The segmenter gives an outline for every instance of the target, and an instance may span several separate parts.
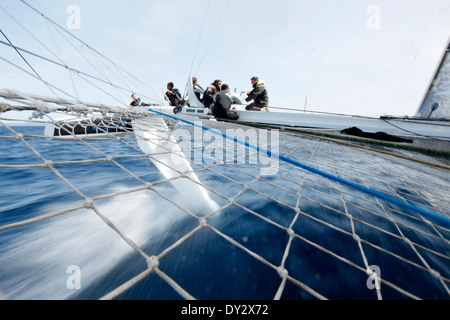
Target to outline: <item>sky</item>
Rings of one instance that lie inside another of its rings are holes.
[[[263,80],[269,93],[270,105],[293,109],[375,116],[382,115],[414,115],[419,107],[450,37],[450,0],[313,0],[239,0],[128,0],[24,0],[48,17],[122,68],[119,70],[43,18],[19,0],[0,0],[0,28],[14,45],[28,50],[118,85],[122,89],[114,88],[89,78],[90,82],[62,68],[25,53],[23,55],[41,78],[61,89],[56,95],[75,97],[83,101],[125,106],[131,101],[129,92],[134,91],[150,100],[161,92],[170,80],[183,92],[189,76],[197,76],[201,85],[205,87],[218,78],[240,93],[251,89],[250,78],[256,76]],[[7,60],[0,60],[0,89],[13,89],[35,94],[52,96],[56,93],[18,67],[35,74],[14,50],[0,43],[0,56]],[[1,33],[0,40],[6,41]]]

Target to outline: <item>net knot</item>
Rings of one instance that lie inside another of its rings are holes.
[[[283,267],[281,266],[277,268],[277,271],[280,277],[284,279],[285,278],[287,277],[288,273],[288,271]]]
[[[407,243],[407,244],[411,246],[412,244],[411,240],[405,237],[405,238],[402,239]]]
[[[431,270],[430,273],[431,271],[431,275],[437,279],[440,279],[441,276],[439,272],[435,270]]]
[[[152,256],[146,259],[148,269],[153,269],[158,267],[159,265],[159,260],[156,256]]]
[[[52,166],[54,163],[52,160],[46,160],[45,162],[45,166],[48,167]]]
[[[94,203],[93,199],[87,198],[85,201],[85,208],[90,209],[93,207],[93,201]]]
[[[369,267],[367,267],[366,272],[367,276],[369,276],[369,277],[373,276],[377,277],[377,275],[375,271]]]
[[[205,218],[200,218],[199,220],[199,224],[203,227],[206,227],[207,226],[207,222]]]
[[[11,107],[9,104],[4,103],[0,103],[0,113],[2,113],[7,111],[12,108]]]

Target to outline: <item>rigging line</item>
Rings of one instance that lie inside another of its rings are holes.
[[[62,61],[62,63],[66,65],[66,63],[63,58],[63,56],[61,53],[61,51],[53,35],[53,33],[50,28],[48,21],[45,22],[46,26],[52,40],[55,46],[60,58],[60,61]],[[70,69],[67,69],[69,76],[71,80],[72,85],[75,95],[78,99],[79,97],[78,92],[77,92],[73,77],[71,72]]]
[[[2,30],[0,28],[0,32],[5,38],[9,43],[11,47],[15,49],[15,50],[19,55],[25,62],[36,75],[37,76],[41,79],[42,79],[40,75],[37,72],[30,64],[14,45],[12,43]],[[46,85],[53,94],[57,97],[58,97],[54,90],[46,84]]]
[[[64,64],[64,62],[51,50],[41,41],[31,32],[13,16],[4,8],[0,5],[0,9],[1,9],[13,20],[20,26],[32,37],[48,51],[58,60],[62,63]],[[70,34],[70,32],[68,32],[62,27],[58,25],[54,22],[49,19],[47,20],[53,23],[61,29]],[[42,17],[47,18],[46,16],[33,8],[35,11],[39,13]],[[82,40],[77,39],[80,41]]]
[[[95,62],[93,63],[86,57],[80,52],[81,55],[85,58],[88,63],[92,65],[95,70],[109,81],[110,81],[103,70],[105,69],[111,73],[113,78],[119,79],[124,86],[128,88],[128,93],[135,93],[144,98],[149,99],[153,102],[157,100],[153,97],[152,91],[155,89],[151,88],[150,94],[147,93],[148,88],[141,88],[141,84],[134,82],[133,86],[130,85],[130,83],[133,84],[134,79],[130,79],[128,75],[121,73],[121,70],[117,68],[112,68],[108,66],[107,62],[96,54],[91,50],[89,50],[91,57],[97,62],[98,68],[95,66]],[[104,67],[102,70],[102,66]],[[140,94],[140,90],[142,90]],[[134,87],[134,89],[131,88]],[[139,89],[136,88],[139,87]]]
[[[43,17],[74,38],[91,50],[96,53],[127,74],[139,82],[150,88],[154,89],[146,83],[139,79],[128,71],[120,66],[110,59],[108,58],[97,50],[88,45],[88,44],[73,34],[57,23],[35,8],[23,0],[19,0],[23,3],[37,13]]]
[[[90,51],[92,58],[99,64],[97,69],[93,64],[93,67],[109,81],[109,78],[101,71],[105,69],[111,73],[113,77],[119,79],[128,89],[128,94],[134,93],[140,96],[149,102],[156,103],[160,103],[161,99],[156,97],[155,96],[155,92],[153,88],[143,87],[133,79],[130,79],[128,75],[122,73],[120,69],[114,68],[110,68],[106,62],[97,55],[94,54],[94,52]],[[132,86],[131,87],[130,83],[135,85]],[[133,86],[136,89],[132,89]]]
[[[0,9],[2,10],[23,29],[34,39],[42,46],[51,54],[58,60],[63,63],[65,63],[51,50],[37,37],[30,31],[21,23],[12,15],[3,7],[0,4]]]
[[[1,40],[0,39],[0,44],[3,44],[11,47],[22,52],[29,54],[41,59],[59,66],[70,70],[76,73],[81,74],[88,77],[93,79],[104,83],[122,90],[128,92],[129,92],[129,89],[119,86],[105,80],[76,69],[69,67],[69,66],[59,62],[50,59],[37,54],[30,51],[14,45],[5,42]],[[143,95],[137,92],[136,92],[137,94],[141,95]]]
[[[194,64],[196,59],[199,46],[203,32],[206,20],[210,5],[211,0],[208,0],[208,2],[203,19],[201,30],[199,35],[195,51],[192,63],[190,69],[189,74],[189,78],[192,74],[192,72]]]
[[[119,79],[128,90],[124,88],[117,85],[113,85],[116,94],[120,97],[120,93],[116,90],[119,88],[125,90],[128,94],[135,93],[153,102],[158,103],[160,99],[155,98],[155,94],[153,93],[154,89],[146,84],[142,91],[138,92],[142,89],[131,89],[131,87],[123,77],[114,71],[116,69],[120,73],[121,71],[115,63],[112,63],[117,67],[112,69],[103,58],[102,60],[97,53],[88,46],[89,51],[94,59],[100,63],[98,68],[72,43],[68,37],[64,35],[61,31],[62,30],[71,35],[68,31],[53,23],[53,27],[59,34],[62,37],[89,63],[106,81],[101,81],[112,85],[111,80],[107,77],[105,73],[100,70],[100,64],[103,64],[109,72],[111,72],[115,78]],[[53,22],[49,19],[45,19],[46,23]],[[147,92],[150,87],[150,94],[146,93],[141,93],[143,92]],[[122,74],[126,77],[130,77],[126,74]],[[133,81],[137,80],[131,79]]]
[[[266,154],[271,157],[274,157],[298,167],[328,179],[342,184],[372,196],[380,198],[394,204],[402,207],[406,209],[415,211],[429,218],[433,219],[449,226],[450,226],[450,217],[447,216],[435,211],[430,210],[418,205],[401,200],[390,195],[364,186],[326,172],[311,166],[307,165],[295,160],[260,147],[260,146],[250,144],[249,142],[240,140],[235,137],[230,136],[219,131],[184,119],[160,112],[155,110],[149,109],[151,112],[198,127],[206,131],[212,132],[227,139],[229,139],[253,149]]]
[[[308,113],[321,114],[339,116],[352,117],[368,119],[379,119],[379,117],[375,117],[358,115],[349,114],[337,113],[321,111],[307,110],[306,111],[298,109],[291,108],[279,107],[270,106],[269,109],[275,109],[284,110],[295,111],[301,113]]]
[[[74,46],[56,27],[55,29],[71,46],[88,62],[100,75],[101,76],[106,79],[106,81],[111,83],[111,82],[108,77],[100,72],[95,66],[95,65],[90,62],[76,46]],[[118,97],[120,97],[120,93],[118,92],[117,88],[113,86],[113,88]],[[85,79],[79,75],[82,79],[93,85],[93,84]],[[94,85],[96,87],[106,93],[104,90],[99,87]],[[70,75],[73,83],[72,74],[73,73],[69,72]],[[107,93],[109,96],[113,97],[112,94]],[[115,98],[114,99],[120,102],[120,100]],[[46,20],[47,26],[48,24],[48,20]],[[76,92],[75,86],[74,88],[75,92]],[[130,89],[129,93],[131,91]]]
[[[108,96],[112,98],[121,104],[127,107],[128,105],[128,104],[123,102],[123,100],[121,100],[116,97],[110,93],[106,91],[100,87],[88,80],[82,76],[78,74],[78,76],[90,84],[95,87],[99,90],[106,94]]]
[[[328,108],[331,106],[333,106],[341,109],[345,109],[348,105],[347,103],[344,107],[344,105],[338,104],[334,102],[331,102],[322,98],[315,96],[307,95],[309,96],[306,96],[309,107],[311,104],[310,100],[317,100],[322,102],[326,105],[324,106]],[[317,103],[313,103],[316,105],[317,105]]]
[[[412,62],[404,79],[400,91],[395,107],[398,107],[399,102],[401,99],[406,86],[406,84],[410,77],[411,72],[415,64],[419,50],[423,41],[425,34],[430,22],[438,0],[435,0],[435,1],[431,10],[429,14],[429,16],[425,26],[423,30],[416,50],[415,51]]]
[[[30,31],[21,23],[12,15],[3,7],[0,4],[0,9],[2,10],[24,30],[34,39],[41,45],[57,59],[61,61],[62,62],[56,54],[51,50]]]
[[[189,83],[191,77],[193,68],[197,55],[199,46],[203,32],[206,20],[210,5],[211,0],[208,0],[208,2],[203,19],[202,25],[199,36],[197,42],[195,50],[194,55],[190,68],[188,79],[188,81]],[[188,83],[185,85],[184,96],[183,98],[186,99],[187,93],[187,89]]]
[[[41,81],[47,85],[51,86],[52,87],[58,91],[70,97],[81,104],[83,104],[84,103],[77,98],[66,92],[61,89],[60,89],[43,79],[34,75],[26,70],[20,67],[12,62],[1,56],[0,55],[0,60],[2,60],[10,64],[20,70]]]
[[[91,66],[101,75],[106,79],[110,81],[108,77],[106,75],[103,68],[102,70],[101,67],[102,66],[105,68],[110,72],[111,72],[112,76],[120,80],[123,84],[123,85],[127,87],[129,91],[129,93],[133,93],[136,91],[132,89],[132,88],[129,83],[114,71],[113,72],[114,68],[108,68],[108,65],[96,55],[91,51],[90,53],[93,59],[98,62],[98,67],[95,66],[95,63],[93,63],[86,57],[80,52],[80,53]],[[139,94],[143,96],[145,95],[141,94]]]
[[[10,64],[28,74],[31,76],[36,78],[48,85],[63,93],[77,101],[81,104],[83,104],[83,102],[77,97],[75,97],[68,93],[60,89],[48,82],[43,79],[36,76],[22,68],[18,66],[12,62],[3,57],[0,56],[0,59]],[[81,78],[101,91],[102,91],[107,95],[114,99],[125,106],[127,106],[127,104],[122,101],[119,100],[115,97],[93,83],[84,78],[80,75],[78,74]]]
[[[216,34],[220,26],[228,8],[230,4],[231,0],[228,0],[227,4],[217,25],[214,32],[212,37],[205,52],[205,53],[200,61],[200,64],[197,69],[195,73],[196,74],[198,74],[199,70],[200,69],[205,58],[212,44]]]
[[[59,29],[55,28],[54,28],[71,46],[83,57],[85,61],[89,63],[104,79],[106,79],[107,82],[111,83],[111,81],[95,67],[95,65],[90,62],[77,47],[62,34]],[[47,19],[46,22],[47,26],[49,26],[49,22]],[[70,72],[69,72],[70,75],[72,79],[72,76]],[[114,90],[115,88],[117,94],[117,90],[114,86]],[[65,65],[65,62],[64,63]],[[72,81],[73,83],[73,80]]]
[[[441,141],[449,142],[449,140],[447,139],[443,139],[436,137],[425,135],[420,134],[400,127],[392,123],[385,119],[380,119],[390,125],[395,127],[401,130],[417,136],[424,137],[430,139]]]

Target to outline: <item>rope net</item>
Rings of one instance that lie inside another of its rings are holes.
[[[204,120],[194,122],[217,131],[204,130],[197,126],[146,110],[107,109],[81,106],[55,107],[43,102],[36,108],[37,100],[20,105],[2,103],[0,118],[0,165],[2,198],[0,202],[0,287],[4,298],[15,299],[372,299],[449,299],[449,251],[449,179],[448,170],[298,134],[251,128],[236,124]],[[402,206],[278,159],[276,153],[345,180],[385,194],[408,205]],[[29,120],[27,126],[16,126],[16,120],[8,117],[8,111],[37,112],[42,119]],[[68,266],[77,266],[81,272],[81,286],[74,290],[69,284]],[[243,140],[274,152],[272,156],[241,144],[236,140]],[[416,207],[429,211],[444,219],[423,215]],[[60,115],[72,117],[70,121],[57,120]],[[236,138],[227,140],[217,132]],[[54,132],[67,134],[54,138]]]
[[[0,89],[0,298],[11,299],[409,299],[449,299],[449,169],[365,150],[309,136],[243,126],[236,124],[160,114],[165,101],[160,93],[71,33],[25,1],[21,0],[20,13],[35,14],[35,19],[18,19],[8,6],[1,6],[2,31],[0,64],[10,87],[52,94],[51,98],[27,94],[19,90]],[[154,107],[129,109],[127,104],[133,92]],[[411,157],[425,157],[408,151]]]

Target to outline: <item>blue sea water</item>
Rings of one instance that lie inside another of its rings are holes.
[[[163,181],[164,177],[147,158],[141,157],[137,142],[132,138],[126,140],[128,145],[113,140],[82,142],[26,137],[26,141],[45,159],[55,162],[54,167],[76,190],[47,167],[26,167],[0,168],[0,227],[66,209],[71,211],[49,219],[0,231],[0,295],[10,299],[98,299],[145,270],[148,263],[130,247],[89,208],[83,208],[84,200],[77,191],[91,198],[120,192],[124,194],[95,200],[96,208],[149,256],[158,255],[198,226],[199,222],[153,191],[125,192],[143,186],[140,181],[109,161],[75,162],[102,158],[98,151],[114,157],[119,164],[144,181]],[[323,184],[316,185],[312,177],[305,185],[314,185],[314,189],[305,188],[299,208],[305,214],[293,224],[292,230],[302,238],[293,238],[285,264],[290,276],[330,299],[377,299],[376,291],[367,288],[368,275],[350,264],[365,268],[360,248],[352,237],[319,221],[324,221],[351,234],[352,226],[348,218],[336,212],[346,210],[355,217],[354,226],[359,236],[371,244],[363,242],[362,246],[368,262],[381,266],[381,277],[422,298],[429,299],[447,299],[448,295],[441,283],[426,270],[410,265],[422,263],[415,252],[401,239],[392,236],[400,231],[390,223],[376,216],[368,217],[357,205],[377,207],[372,204],[361,204],[357,198],[348,200],[354,204],[344,208],[342,202],[323,196],[337,191]],[[197,299],[273,299],[282,280],[276,271],[208,228],[203,228],[160,259],[159,268]],[[298,186],[274,177],[255,182],[253,177],[228,167],[211,168],[244,184],[252,182],[252,190],[245,190],[234,200],[238,205],[232,205],[208,220],[210,225],[275,266],[281,265],[289,238],[288,233],[270,222],[289,228],[297,213],[283,203],[295,207],[298,197],[280,189],[274,189],[270,182],[298,192]],[[180,299],[180,295],[154,272],[119,296],[118,299]],[[421,248],[416,248],[432,267],[449,278],[448,245],[431,237],[425,237],[402,226],[402,231],[410,240],[443,253],[441,257]],[[20,140],[1,138],[0,143],[0,165],[19,165],[42,164],[43,160]],[[200,180],[228,197],[235,195],[243,188],[220,175],[200,171]],[[281,299],[316,299],[313,295],[288,280]],[[190,208],[189,193],[179,194],[166,182],[154,187],[159,192]],[[68,285],[70,265],[81,269],[81,289],[71,289]],[[383,297],[389,299],[408,298],[386,285],[382,285]],[[13,127],[18,132],[31,135],[42,135],[43,127]],[[0,126],[0,136],[12,136],[11,132]],[[416,226],[436,236],[436,232],[426,226]],[[387,232],[381,234],[367,223],[376,225]],[[281,202],[271,201],[260,193],[269,194]],[[267,220],[241,209],[245,206]],[[213,197],[221,206],[226,203],[224,199]],[[327,206],[317,206],[313,201],[320,201]],[[405,257],[409,262],[403,261],[396,256]],[[331,254],[317,248],[326,248]]]

